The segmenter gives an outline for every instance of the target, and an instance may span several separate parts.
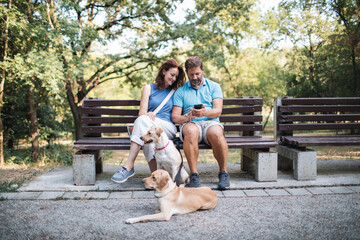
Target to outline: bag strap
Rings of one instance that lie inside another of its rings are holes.
[[[161,109],[168,101],[174,93],[175,91],[173,88],[166,97],[161,103],[154,111],[153,113],[156,115]]]

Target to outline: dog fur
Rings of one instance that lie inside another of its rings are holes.
[[[159,127],[152,127],[145,135],[141,137],[145,144],[150,143],[154,143],[156,148],[162,150],[155,150],[155,157],[157,164],[157,169],[163,169],[169,172],[170,176],[174,181],[179,169],[182,159],[180,153],[176,148],[173,142],[169,140],[165,132]],[[189,176],[185,169],[183,164],[177,183],[178,185],[187,183]]]
[[[177,187],[177,186],[172,180],[168,172],[164,170],[157,170],[152,173],[150,177],[144,179],[144,184],[146,188],[153,189],[155,190],[155,195],[159,208],[153,215],[147,215],[135,218],[131,218],[125,221],[129,224],[141,222],[156,221],[166,221],[170,220],[171,216],[175,214],[184,214],[200,210],[207,210],[215,208],[217,204],[217,196],[215,192],[208,187],[190,188]]]

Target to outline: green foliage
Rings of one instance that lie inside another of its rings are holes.
[[[0,192],[14,192],[24,184],[24,182],[30,179],[35,176],[36,176],[37,173],[35,172],[29,177],[24,177],[18,178],[12,181],[8,182],[9,181],[1,182],[0,183]]]
[[[72,164],[72,157],[73,151],[71,145],[53,144],[46,147],[41,147],[38,161],[47,166],[68,166]],[[32,150],[29,148],[23,148],[19,149],[5,149],[4,154],[5,164],[12,164],[19,165],[23,164],[27,165],[32,164],[31,153]]]

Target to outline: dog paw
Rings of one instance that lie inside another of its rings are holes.
[[[127,224],[132,224],[136,222],[134,218],[129,218],[131,219],[128,219],[124,222]]]

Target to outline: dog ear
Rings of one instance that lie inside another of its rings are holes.
[[[160,175],[159,189],[161,190],[162,189],[167,185],[169,180],[171,180],[170,175],[169,176],[168,172],[164,171],[162,171]]]
[[[162,128],[157,127],[156,129],[156,133],[158,137],[160,137],[163,131]]]

